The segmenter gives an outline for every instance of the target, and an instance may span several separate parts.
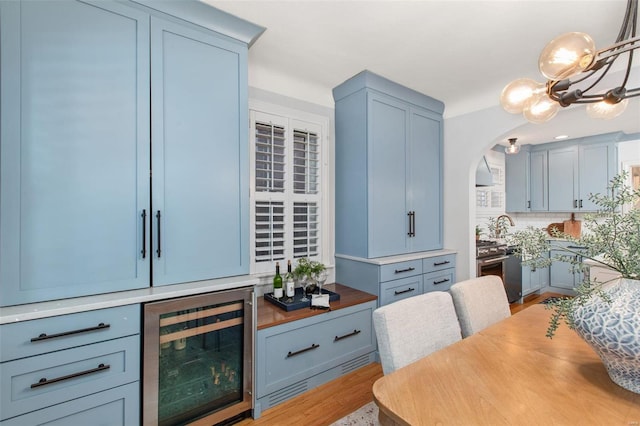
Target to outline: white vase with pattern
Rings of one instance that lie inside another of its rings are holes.
[[[622,279],[617,284],[609,286],[604,292],[610,297],[609,303],[598,296],[591,297],[583,306],[579,306],[574,310],[573,317],[576,330],[581,337],[593,348],[602,360],[612,381],[624,388],[636,393],[640,393],[640,280]]]

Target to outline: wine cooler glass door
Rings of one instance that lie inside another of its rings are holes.
[[[250,290],[235,290],[226,292],[212,293],[145,305],[145,315],[144,424],[171,425],[186,424],[197,419],[207,419],[212,424],[251,409],[250,384],[251,373],[250,360],[252,350],[251,346],[252,294]]]

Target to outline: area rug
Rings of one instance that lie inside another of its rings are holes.
[[[378,417],[378,406],[372,401],[352,413],[333,423],[329,426],[379,426]]]

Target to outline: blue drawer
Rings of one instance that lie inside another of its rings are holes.
[[[380,266],[380,281],[383,282],[412,276],[421,275],[423,272],[423,268],[422,259],[395,263]]]
[[[423,264],[423,272],[426,273],[437,271],[450,268],[455,268],[456,264],[455,262],[456,256],[455,254],[451,254],[447,255],[444,255],[425,258],[422,260]]]
[[[410,297],[418,295],[423,293],[423,279],[422,274],[418,276],[410,277],[392,281],[384,282],[380,284],[381,288],[380,293],[380,307],[390,303]]]
[[[140,341],[138,335],[108,341],[7,362],[0,364],[0,417],[4,419],[27,413],[37,409],[47,407],[125,384],[139,381],[140,371]]]
[[[140,420],[139,383],[135,382],[118,387],[39,410],[0,422],[0,426],[50,425],[89,425],[106,424],[117,426],[138,425]]]
[[[84,312],[2,325],[0,331],[2,338],[2,344],[0,348],[0,362],[8,361],[94,343],[140,333],[140,306],[138,304]]]
[[[448,269],[446,270],[433,272],[423,275],[424,292],[437,291],[448,291],[451,286],[455,281],[455,269]]]

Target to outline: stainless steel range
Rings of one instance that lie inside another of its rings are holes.
[[[512,255],[512,251],[506,244],[490,240],[480,240],[476,242],[476,254],[477,276],[495,275],[500,277],[505,285],[505,289],[509,302],[512,303],[519,300],[522,294],[522,285],[520,267],[520,259]],[[508,268],[513,263],[517,268]],[[510,269],[514,269],[514,273],[509,273]]]

